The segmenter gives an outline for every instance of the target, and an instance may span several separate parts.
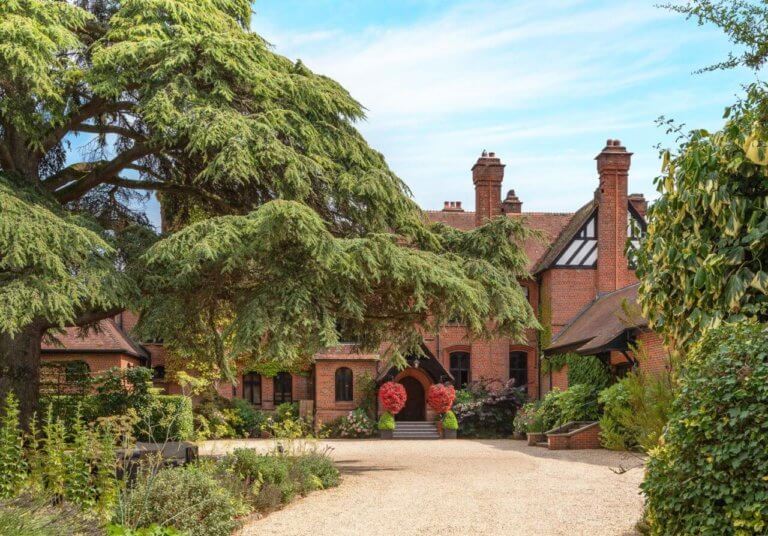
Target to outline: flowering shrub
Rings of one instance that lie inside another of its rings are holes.
[[[323,426],[320,436],[335,438],[365,438],[374,436],[376,424],[368,415],[364,409],[359,408],[349,412],[347,416],[340,417]]]
[[[379,420],[378,425],[379,430],[394,430],[396,424],[393,416],[390,412],[386,412],[381,415]]]
[[[456,403],[453,409],[460,424],[462,436],[469,437],[505,437],[511,435],[514,418],[518,408],[522,405],[525,399],[525,393],[521,388],[515,387],[513,380],[498,386],[480,382],[480,384],[471,386],[463,397],[466,401]]]
[[[383,384],[379,390],[379,399],[384,409],[388,412],[394,415],[401,411],[406,403],[407,397],[405,389],[403,385],[392,381],[390,381]]]
[[[456,391],[452,385],[437,384],[430,386],[427,396],[427,402],[432,409],[438,413],[443,414],[450,410],[456,396]]]

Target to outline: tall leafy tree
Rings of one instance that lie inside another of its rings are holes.
[[[680,145],[676,150],[663,152],[663,171],[656,183],[661,196],[649,212],[648,234],[638,254],[638,274],[641,279],[640,297],[643,308],[653,327],[661,331],[673,346],[684,353],[703,332],[726,321],[737,321],[747,318],[768,319],[768,116],[768,86],[758,82],[747,86],[745,96],[726,111],[724,128],[713,133],[698,129],[680,136]],[[758,71],[768,58],[768,8],[764,2],[700,0],[667,6],[698,20],[700,24],[711,23],[721,28],[742,51],[704,70],[744,66]]]
[[[393,360],[417,349],[422,334],[450,318],[463,322],[473,336],[517,335],[535,323],[517,280],[525,275],[525,257],[519,245],[528,233],[520,222],[502,218],[467,234],[426,223],[406,188],[356,130],[354,123],[364,117],[362,107],[337,83],[275,53],[249,27],[251,12],[248,0],[6,0],[0,3],[0,396],[11,389],[18,394],[26,417],[36,407],[40,337],[66,325],[86,326],[127,306],[141,309],[144,334],[161,337],[181,355],[210,356],[224,373],[235,359],[275,360],[288,366],[337,341],[339,329],[370,349],[390,340]],[[151,246],[144,216],[130,209],[137,195],[149,191],[159,195],[168,235]]]

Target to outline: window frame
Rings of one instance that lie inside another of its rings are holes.
[[[515,387],[522,387],[527,389],[528,381],[529,383],[528,362],[529,352],[524,350],[512,350],[509,352],[508,363],[508,377],[510,380],[515,379]],[[516,373],[521,373],[525,380],[525,383],[517,382],[518,378]],[[522,367],[518,361],[517,366],[513,367],[513,358],[518,359],[522,359]]]
[[[471,383],[471,353],[463,350],[457,350],[449,353],[449,371],[454,380],[454,385],[456,389],[462,389]],[[459,361],[459,366],[454,367],[454,356],[459,360],[465,360],[465,365],[461,366],[464,361]],[[463,376],[466,376],[466,381],[462,383]]]
[[[337,368],[334,374],[335,396],[335,402],[354,402],[354,377],[352,369],[343,365],[342,367]]]
[[[242,398],[255,406],[262,406],[263,390],[262,378],[260,374],[253,372],[249,372],[242,375]],[[254,388],[258,385],[258,401],[254,401]],[[250,391],[250,396],[245,395]]]
[[[273,379],[273,401],[275,405],[286,403],[293,403],[292,375],[287,372],[279,372]]]

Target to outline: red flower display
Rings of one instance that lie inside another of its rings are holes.
[[[452,385],[436,384],[429,387],[427,398],[427,402],[432,409],[438,413],[443,414],[450,410],[454,401],[456,394],[455,389]]]
[[[402,410],[407,400],[406,390],[402,384],[390,381],[383,384],[379,390],[379,399],[384,409],[394,415]]]

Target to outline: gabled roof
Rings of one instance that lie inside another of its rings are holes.
[[[613,348],[612,343],[621,337],[626,331],[648,326],[647,322],[640,313],[637,299],[638,283],[598,297],[584,309],[554,338],[552,342],[544,351],[548,354],[555,354],[570,351],[585,355],[602,352]]]
[[[534,265],[531,271],[534,274],[538,273],[547,269],[556,261],[578,232],[594,213],[597,208],[597,202],[593,199],[578,210],[564,227],[543,256]]]
[[[55,340],[49,341],[44,340],[41,346],[42,353],[121,353],[142,359],[148,359],[149,354],[143,347],[132,340],[130,336],[117,326],[112,318],[100,321],[94,329],[90,329],[84,335],[78,327],[66,327],[63,333],[52,335]]]

